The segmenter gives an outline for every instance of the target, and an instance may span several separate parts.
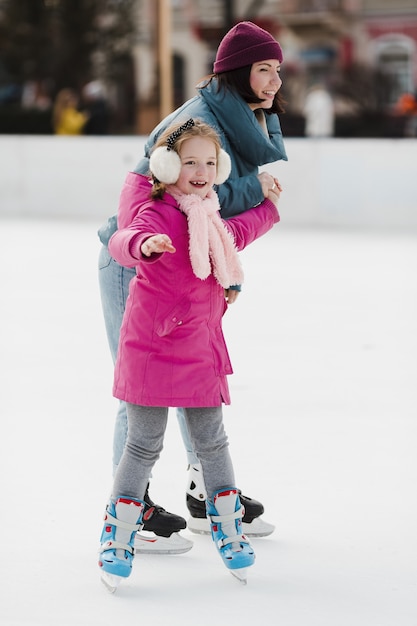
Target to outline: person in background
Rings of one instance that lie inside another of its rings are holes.
[[[86,135],[107,135],[109,131],[110,119],[110,110],[105,87],[102,82],[97,79],[86,84],[82,91],[82,98],[84,110],[88,113],[88,119],[84,127],[83,133]]]
[[[30,109],[40,111],[46,111],[50,110],[52,106],[52,102],[49,94],[48,83],[46,80],[29,80],[24,83],[21,99],[21,104],[23,109]]]
[[[243,273],[238,252],[270,230],[279,220],[277,206],[281,188],[277,180],[265,200],[258,206],[226,221],[220,218],[218,197],[212,186],[225,181],[230,173],[230,158],[221,148],[219,137],[213,128],[197,119],[190,119],[183,124],[174,124],[161,135],[150,158],[151,177],[129,172],[121,193],[118,216],[119,228],[109,241],[110,254],[123,265],[136,268],[136,276],[130,283],[115,369],[113,390],[114,396],[126,402],[128,419],[128,437],[114,480],[111,496],[105,512],[99,559],[102,580],[111,592],[131,573],[136,533],[142,522],[146,504],[143,500],[151,471],[162,450],[169,407],[182,407],[193,447],[201,463],[208,495],[206,503],[214,544],[226,568],[241,581],[246,582],[246,569],[254,564],[254,550],[242,530],[243,513],[223,421],[222,404],[230,404],[227,376],[232,370],[221,326],[227,306],[223,293],[230,285],[243,283]]]
[[[88,120],[88,114],[79,110],[78,109],[79,100],[78,96],[74,90],[69,88],[65,88],[59,91],[55,99],[52,114],[52,122],[55,135],[81,135]]]
[[[417,92],[414,94],[410,92],[406,92],[400,96],[394,107],[394,114],[404,118],[404,126],[403,135],[410,138],[417,137]]]
[[[324,138],[325,137],[332,137],[334,133],[335,116],[333,99],[328,91],[320,83],[311,87],[307,95],[304,106],[305,126],[305,135],[308,137]]]
[[[275,184],[274,176],[265,171],[259,172],[260,166],[280,160],[287,160],[278,114],[284,111],[280,94],[281,82],[280,71],[283,56],[281,47],[271,34],[251,22],[237,23],[223,38],[218,48],[212,74],[198,86],[198,93],[161,122],[150,135],[145,148],[145,154],[135,169],[135,173],[146,174],[149,168],[149,157],[154,144],[169,125],[191,118],[200,118],[218,131],[223,149],[230,155],[232,164],[230,176],[218,189],[222,217],[230,218],[262,202]],[[102,244],[99,257],[99,284],[108,340],[113,360],[116,358],[120,329],[130,282],[135,270],[125,267],[112,257],[108,249],[108,241],[117,228],[117,216],[112,216],[99,230],[99,237]],[[206,490],[201,465],[190,440],[183,412],[178,407],[177,415],[187,453],[189,470],[186,493],[186,502],[190,515],[187,526],[192,532],[209,533],[210,529],[206,515]],[[158,540],[139,546],[142,536],[138,533],[137,540],[138,550],[158,550],[161,541],[165,552],[175,552],[180,549],[178,531],[185,527],[185,520],[166,511],[153,503],[146,491],[145,501],[149,500],[154,515],[146,517],[143,529],[154,531]],[[249,536],[265,536],[274,532],[274,526],[261,518],[265,508],[259,501],[240,494],[245,511],[242,530]],[[116,470],[124,448],[128,429],[125,403],[121,400],[116,418],[113,445],[113,465]],[[229,304],[235,301],[240,286],[231,285],[224,291]],[[174,549],[170,544],[174,537],[176,543]]]

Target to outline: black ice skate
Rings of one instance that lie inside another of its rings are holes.
[[[197,534],[210,534],[210,524],[206,514],[206,500],[207,496],[205,488],[201,465],[189,465],[189,479],[187,485],[186,502],[190,515],[187,524],[189,530]],[[242,530],[245,535],[249,537],[263,537],[271,534],[275,531],[275,526],[262,520],[260,516],[264,513],[264,506],[258,501],[243,495],[239,489],[239,497],[244,509],[244,515],[242,521]]]
[[[143,527],[140,532],[136,533],[135,540],[135,553],[168,554],[181,554],[190,550],[193,546],[193,542],[180,535],[180,531],[187,527],[186,520],[182,517],[168,512],[161,506],[154,503],[150,497],[147,489],[144,497],[145,509],[143,516]]]

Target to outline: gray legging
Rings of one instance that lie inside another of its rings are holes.
[[[168,415],[168,407],[145,407],[127,403],[128,429],[128,437],[124,451],[115,476],[112,497],[125,496],[143,499],[151,471],[162,450]],[[229,451],[227,436],[224,429],[222,411],[222,407],[210,407],[208,408],[188,408],[184,410],[191,439],[198,458],[201,463],[208,497],[212,496],[218,490],[235,487],[234,473]]]

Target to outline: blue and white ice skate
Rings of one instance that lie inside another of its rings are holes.
[[[206,499],[207,514],[211,523],[211,532],[213,540],[222,559],[228,570],[241,582],[246,584],[247,580],[247,568],[253,565],[255,560],[255,556],[254,551],[246,536],[242,532],[242,522],[243,510],[239,497],[239,491],[235,488],[222,490],[215,493],[212,500]]]
[[[107,506],[104,517],[104,525],[101,537],[99,564],[101,571],[101,581],[112,594],[123,579],[128,577],[131,573],[134,554],[134,541],[136,533],[142,528],[142,519],[145,502],[128,497],[119,496],[115,500],[111,500]]]

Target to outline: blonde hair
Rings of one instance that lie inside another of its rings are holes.
[[[159,136],[153,147],[152,151],[159,147],[168,146],[180,156],[181,147],[186,140],[195,137],[200,137],[206,139],[211,140],[215,146],[217,159],[219,159],[219,155],[222,148],[219,136],[216,130],[208,124],[198,119],[194,119],[192,125],[187,122],[186,124],[182,123],[178,123],[170,126]],[[157,180],[154,176],[151,194],[152,199],[161,198],[165,192],[166,188],[166,184]]]

